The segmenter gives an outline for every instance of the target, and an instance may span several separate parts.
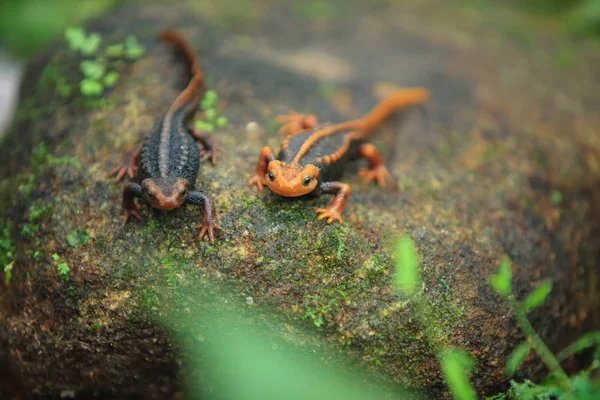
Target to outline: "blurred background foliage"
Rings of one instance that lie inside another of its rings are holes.
[[[69,0],[2,0],[0,16],[0,46],[16,57],[27,59],[41,49],[51,40],[62,33],[67,26],[80,24],[87,19],[100,14],[121,1],[119,0],[83,0],[79,1]],[[541,14],[560,20],[568,33],[577,35],[594,36],[600,35],[600,0],[532,0],[524,1],[512,0],[511,4],[525,12]],[[327,13],[330,8],[327,1],[296,2],[312,14]],[[483,5],[495,3],[490,0],[456,0],[457,6],[473,4]],[[227,0],[219,3],[218,8],[239,7],[237,0]],[[203,0],[188,0],[188,2],[211,8],[215,7],[215,3]],[[388,5],[401,0],[387,0]]]
[[[0,6],[0,45],[10,54],[19,58],[29,58],[39,51],[52,39],[61,35],[67,26],[80,24],[87,19],[100,14],[117,4],[117,0],[83,0],[79,1],[67,0],[3,0]]]

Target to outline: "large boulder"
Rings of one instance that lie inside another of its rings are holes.
[[[217,7],[189,9],[173,4],[121,8],[85,27],[88,32],[99,32],[106,43],[118,43],[132,34],[147,48],[142,59],[120,66],[118,84],[93,101],[78,93],[80,57],[59,41],[29,64],[15,123],[0,148],[1,213],[12,264],[10,280],[0,298],[0,353],[22,391],[44,394],[132,395],[159,398],[179,392],[178,370],[182,356],[172,338],[155,320],[180,310],[177,296],[193,296],[194,290],[216,293],[247,308],[268,304],[274,320],[285,320],[285,331],[272,330],[298,345],[345,351],[385,380],[440,392],[445,390],[432,343],[464,348],[478,361],[473,380],[478,391],[489,393],[504,383],[503,368],[508,355],[523,338],[506,304],[488,285],[503,255],[512,259],[516,295],[523,297],[544,279],[552,279],[553,291],[544,305],[530,314],[533,325],[555,351],[573,339],[598,311],[597,216],[598,187],[589,177],[598,177],[600,143],[592,127],[598,127],[598,81],[584,61],[594,54],[582,43],[570,65],[547,63],[564,45],[554,33],[549,38],[534,28],[506,25],[535,43],[529,48],[504,31],[488,29],[489,14],[446,7],[443,12],[409,2],[402,5],[349,5],[315,15],[298,7],[260,2],[231,15]],[[196,240],[201,211],[193,206],[166,213],[142,209],[146,219],[123,226],[118,212],[122,185],[106,177],[124,150],[139,141],[186,83],[187,67],[155,34],[169,25],[187,36],[201,56],[209,87],[219,94],[218,110],[230,123],[213,134],[226,150],[215,167],[202,162],[197,187],[214,197],[222,229],[215,244]],[[274,117],[291,109],[316,113],[322,121],[336,122],[362,115],[392,86],[426,86],[432,93],[426,114],[411,110],[385,123],[375,138],[397,183],[396,190],[361,184],[352,166],[344,180],[353,186],[341,225],[316,221],[314,208],[328,204],[329,198],[301,201],[253,191],[247,185],[262,145],[279,145]],[[394,244],[401,235],[410,235],[420,256],[422,286],[436,330],[425,328],[412,305],[391,289]],[[523,371],[534,377],[543,371],[531,359]],[[74,85],[73,93],[60,93],[60,84]],[[219,284],[233,288],[224,296]]]

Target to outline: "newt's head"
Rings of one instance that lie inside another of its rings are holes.
[[[190,182],[184,178],[161,178],[153,179],[149,178],[142,181],[141,183],[143,199],[154,208],[165,210],[171,210],[180,207],[186,200],[189,194]]]
[[[308,164],[303,166],[296,164],[287,164],[277,160],[269,161],[267,168],[267,173],[265,177],[266,185],[274,192],[280,195],[288,197],[298,197],[309,193],[314,190],[318,183],[317,177],[319,173],[318,168],[312,164]]]

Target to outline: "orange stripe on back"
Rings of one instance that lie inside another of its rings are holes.
[[[304,141],[298,152],[290,163],[298,163],[303,156],[307,154],[310,150],[319,140],[332,135],[339,132],[343,130],[350,129],[356,126],[356,121],[349,121],[324,128],[316,131]]]

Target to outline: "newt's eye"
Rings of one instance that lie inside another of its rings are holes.
[[[155,197],[155,193],[153,192],[148,191],[147,194],[149,198],[153,198]]]
[[[273,181],[275,177],[272,171],[269,171],[268,174],[268,178],[272,181]]]
[[[305,177],[302,182],[304,186],[308,186],[310,184],[311,180],[311,178],[309,177]]]
[[[179,195],[180,197],[184,197],[188,195],[188,190],[187,188],[183,188],[180,192]]]

